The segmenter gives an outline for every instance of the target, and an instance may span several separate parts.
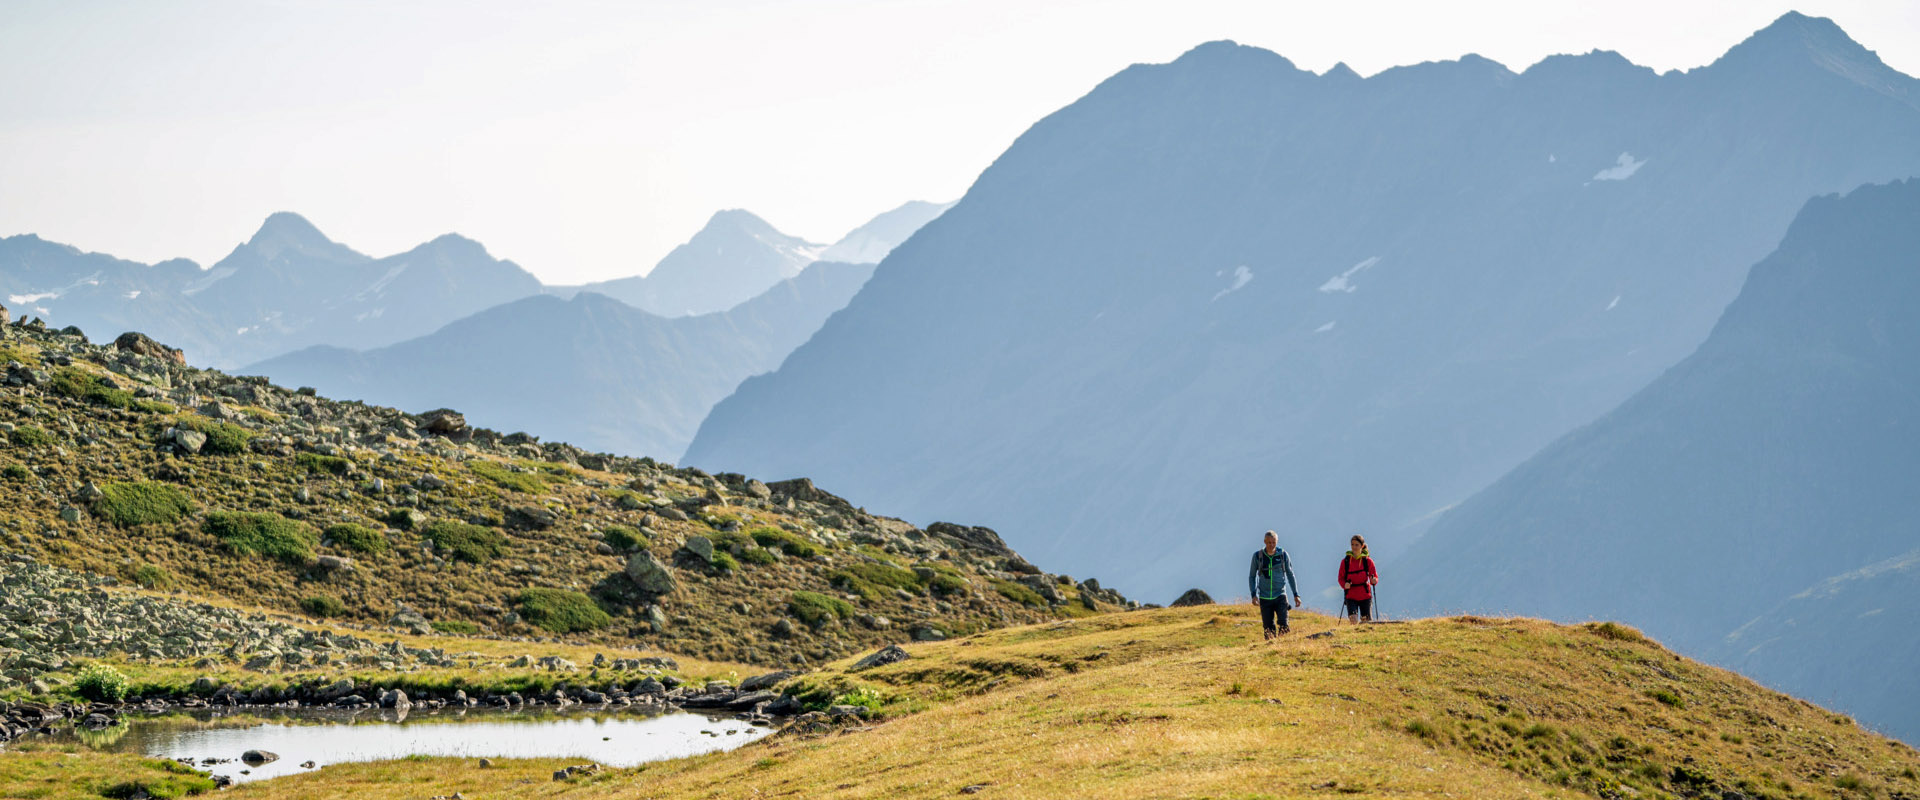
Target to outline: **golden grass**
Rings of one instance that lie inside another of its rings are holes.
[[[816,738],[778,737],[727,753],[611,771],[595,780],[553,783],[549,774],[567,760],[509,761],[484,771],[462,758],[333,765],[315,773],[240,787],[235,796],[374,799],[436,796],[613,798],[945,797],[979,784],[981,797],[1484,797],[1679,796],[1686,791],[1740,791],[1753,798],[1920,796],[1920,760],[1910,748],[1862,730],[1849,720],[1725,672],[1679,658],[1652,643],[1617,640],[1588,629],[1530,620],[1440,619],[1352,628],[1315,615],[1296,616],[1294,634],[1276,645],[1261,643],[1252,608],[1214,606],[1112,615],[991,632],[966,639],[910,645],[913,660],[855,675],[844,674],[845,661],[809,682],[877,686],[891,696],[890,709],[927,708],[866,730]],[[1660,703],[1645,693],[1661,687],[1685,699],[1684,708]],[[1312,641],[1304,635],[1328,630],[1335,635]]]

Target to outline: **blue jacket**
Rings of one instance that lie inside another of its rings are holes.
[[[1291,569],[1290,560],[1284,550],[1277,547],[1270,558],[1263,547],[1255,552],[1249,569],[1249,593],[1257,599],[1268,599],[1285,598],[1288,594],[1283,590],[1290,585],[1294,596],[1299,595],[1299,588]]]

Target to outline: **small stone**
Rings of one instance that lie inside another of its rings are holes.
[[[478,767],[484,769],[490,768],[493,766],[493,762],[487,758],[482,758],[478,760]]]

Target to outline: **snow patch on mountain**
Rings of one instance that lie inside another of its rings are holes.
[[[1380,261],[1380,256],[1375,256],[1366,259],[1354,265],[1344,272],[1331,278],[1319,287],[1318,291],[1325,293],[1351,293],[1357,290],[1357,286],[1352,283],[1351,279],[1360,272],[1367,270]]]
[[[1599,181],[1616,181],[1625,180],[1633,175],[1646,163],[1646,159],[1634,159],[1629,152],[1622,152],[1618,157],[1614,166],[1601,170],[1594,175],[1592,180]]]
[[[1231,285],[1215,294],[1209,302],[1216,301],[1228,294],[1235,292],[1247,285],[1251,281],[1253,274],[1248,266],[1243,265],[1235,267]]]

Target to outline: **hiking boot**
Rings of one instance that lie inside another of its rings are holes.
[[[1270,641],[1274,639],[1276,635],[1276,631],[1272,629],[1266,629],[1264,632],[1264,638],[1266,641]]]
[[[1278,630],[1278,635],[1285,635],[1290,633],[1290,627],[1283,625]]]

